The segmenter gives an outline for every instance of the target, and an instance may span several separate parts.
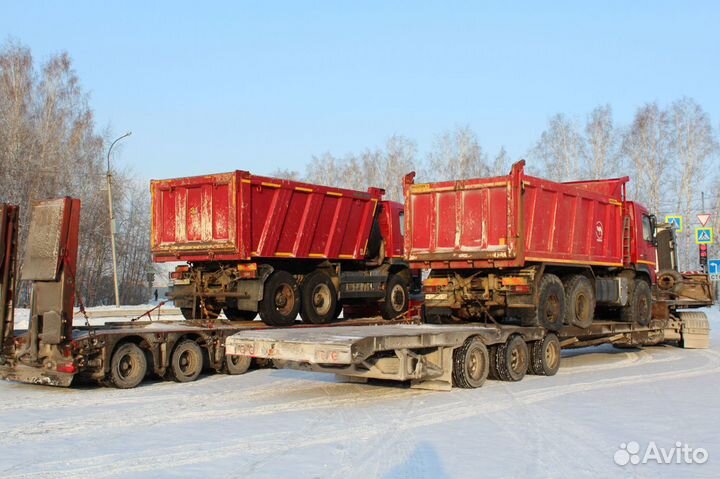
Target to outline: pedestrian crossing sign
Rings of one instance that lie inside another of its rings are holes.
[[[683,220],[682,216],[674,215],[665,216],[665,223],[670,224],[675,231],[679,233],[683,231]]]
[[[701,228],[695,228],[695,240],[696,244],[713,244],[713,228],[707,227],[703,227]]]

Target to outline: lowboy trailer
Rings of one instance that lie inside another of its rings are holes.
[[[611,344],[617,347],[637,347],[670,342],[684,348],[707,348],[709,344],[709,323],[704,313],[683,311],[674,313],[663,319],[653,319],[647,326],[613,321],[596,321],[588,328],[568,326],[552,333],[541,327],[528,327],[495,323],[435,324],[421,324],[419,317],[415,324],[398,324],[253,330],[241,331],[227,338],[225,348],[227,354],[242,357],[272,359],[277,367],[335,374],[339,381],[365,382],[369,379],[409,381],[412,388],[440,390],[449,390],[453,387],[480,388],[487,378],[509,381],[520,381],[526,373],[551,376],[559,370],[562,349]]]

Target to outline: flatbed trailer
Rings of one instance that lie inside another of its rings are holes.
[[[525,374],[554,375],[559,368],[561,349],[583,347],[609,343],[619,347],[635,347],[671,342],[685,348],[707,348],[709,344],[709,323],[704,313],[683,311],[672,314],[663,319],[654,319],[646,326],[616,321],[594,321],[590,328],[564,327],[556,333],[548,332],[543,328],[492,323],[434,324],[407,324],[347,326],[329,328],[245,330],[230,336],[225,344],[226,354],[274,360],[275,366],[309,371],[334,373],[340,381],[365,382],[369,379],[409,381],[412,388],[450,390],[452,386],[480,387],[487,377],[511,381],[519,381]]]
[[[251,358],[226,357],[224,344],[227,337],[240,332],[269,328],[260,321],[234,321],[215,319],[211,320],[171,320],[110,322],[100,326],[73,326],[72,339],[63,343],[61,354],[41,364],[25,361],[22,354],[2,356],[0,363],[0,378],[27,383],[66,387],[82,382],[94,382],[121,387],[134,387],[147,377],[167,378],[182,382],[195,380],[201,372],[220,372],[228,374],[244,374],[251,365]],[[14,330],[14,351],[28,350],[32,339],[26,330]],[[354,327],[372,325],[385,321],[381,318],[347,320]],[[199,364],[193,361],[192,355],[196,350],[194,344],[198,347],[202,357]],[[140,357],[133,357],[134,347],[138,347],[144,354]],[[186,349],[184,356],[176,352],[183,344]]]

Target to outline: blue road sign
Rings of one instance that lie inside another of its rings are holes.
[[[720,260],[716,259],[712,260],[708,260],[708,273],[711,274],[720,274]]]
[[[665,222],[668,223],[679,233],[683,231],[683,220],[682,216],[676,215],[667,215],[669,216],[665,216]]]
[[[702,228],[695,228],[695,240],[696,244],[713,244],[713,229],[709,227],[704,227]]]

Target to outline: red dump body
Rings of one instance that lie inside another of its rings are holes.
[[[230,173],[152,181],[152,224],[151,245],[154,261],[244,261],[254,258],[363,259],[376,208],[384,190],[371,188],[366,193],[253,175],[245,171],[236,171]]]
[[[528,262],[546,262],[614,266],[623,266],[623,221],[625,178],[583,182],[559,183],[524,175],[524,162],[519,162],[508,176],[414,185],[410,174],[406,179],[405,199],[406,223],[405,247],[406,257],[414,267],[460,268],[522,267]]]

